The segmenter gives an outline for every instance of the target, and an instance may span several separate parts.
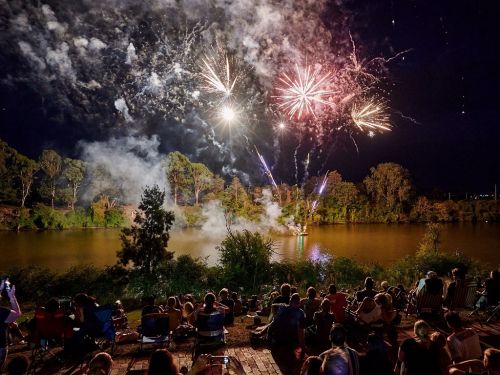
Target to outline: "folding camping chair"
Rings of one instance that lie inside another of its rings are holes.
[[[152,313],[142,316],[141,321],[141,326],[138,340],[140,344],[141,352],[144,344],[169,344],[171,337],[169,326],[169,318],[168,314],[162,313]]]

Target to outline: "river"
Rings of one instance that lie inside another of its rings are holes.
[[[409,224],[361,224],[357,225],[332,225],[308,228],[309,236],[299,237],[284,235],[273,235],[276,245],[276,260],[285,259],[291,261],[299,259],[320,259],[326,255],[347,256],[361,262],[375,262],[387,265],[406,255],[414,253],[425,230],[425,225]],[[38,232],[34,231],[17,233],[4,231],[0,232],[0,270],[4,271],[13,266],[22,266],[35,265],[61,271],[73,266],[92,264],[98,267],[115,264],[116,260],[116,252],[120,247],[119,230],[88,229],[84,230],[50,231]],[[451,252],[459,251],[465,254],[496,265],[500,264],[500,224],[488,223],[443,224],[441,248]],[[207,257],[208,263],[213,265],[217,260],[217,252],[215,248],[223,238],[223,233],[213,234],[194,229],[172,231],[168,248],[177,254],[189,254],[195,257]]]

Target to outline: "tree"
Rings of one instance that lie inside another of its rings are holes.
[[[368,193],[375,202],[382,205],[391,210],[395,208],[399,204],[406,202],[410,199],[410,194],[412,187],[409,172],[400,165],[393,163],[382,163],[370,169],[371,174],[364,179],[365,186]]]
[[[186,192],[191,184],[192,181],[191,164],[188,158],[183,154],[177,151],[170,153],[167,157],[167,163],[166,167],[167,171],[167,178],[171,187],[173,195],[174,204],[177,205],[179,199],[180,193]]]
[[[248,216],[248,209],[250,205],[250,200],[248,195],[244,187],[241,183],[238,177],[234,177],[231,183],[224,192],[224,196],[222,200],[223,206],[228,213],[232,216]]]
[[[21,203],[21,208],[24,208],[26,199],[31,191],[31,187],[33,183],[35,174],[38,170],[39,166],[37,162],[17,152],[16,152],[14,156],[14,165],[15,175],[20,185],[21,195],[20,199]]]
[[[122,248],[117,254],[120,263],[126,266],[130,262],[147,276],[151,276],[162,264],[164,261],[173,259],[173,252],[168,252],[166,249],[169,239],[169,231],[175,219],[173,212],[165,210],[163,206],[165,198],[165,192],[160,191],[159,187],[156,185],[152,187],[146,187],[141,197],[141,201],[138,207],[141,212],[135,216],[133,225],[129,228],[122,229],[121,236]]]
[[[14,188],[14,162],[16,152],[13,148],[9,147],[7,143],[0,139],[0,200],[16,201],[16,192]]]
[[[415,221],[420,222],[426,222],[430,220],[433,214],[433,209],[432,205],[429,201],[425,196],[420,196],[415,203],[410,213],[410,218]]]
[[[200,163],[192,163],[191,166],[192,177],[194,194],[195,198],[195,204],[198,205],[199,203],[199,195],[211,187],[213,179],[213,174],[204,164]]]
[[[337,204],[348,209],[354,204],[356,203],[358,198],[359,192],[355,184],[351,182],[343,181],[335,185],[332,191],[332,197],[336,200]]]
[[[424,254],[430,252],[434,253],[434,254],[438,253],[441,241],[441,232],[442,228],[440,224],[436,223],[428,223],[423,237],[419,245],[419,254]]]
[[[48,179],[49,193],[51,200],[51,207],[54,208],[54,202],[56,194],[56,183],[57,179],[61,172],[62,160],[61,156],[58,155],[56,151],[52,150],[43,150],[42,154],[39,160],[40,167],[46,175]]]
[[[71,188],[72,193],[70,202],[70,208],[74,211],[76,200],[77,202],[77,194],[85,175],[86,166],[83,161],[75,159],[65,158],[64,161],[64,167],[63,174],[66,179],[69,183]]]
[[[327,180],[326,192],[331,192],[337,185],[341,183],[343,179],[341,175],[338,171],[335,170],[328,173]]]
[[[273,251],[274,244],[272,240],[264,238],[257,232],[253,233],[247,230],[233,233],[228,229],[228,234],[217,249],[220,256],[220,261],[223,268],[224,280],[232,290],[242,287],[246,290],[252,291],[256,291],[263,285],[269,282],[271,277],[271,264],[270,262]]]

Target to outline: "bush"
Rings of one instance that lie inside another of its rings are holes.
[[[55,210],[50,207],[43,204],[38,204],[33,208],[32,215],[32,220],[36,227],[43,230],[48,229],[57,229],[61,230],[67,227],[63,214],[59,211]]]
[[[120,227],[124,225],[126,221],[121,208],[114,207],[109,209],[105,211],[104,218],[105,226],[109,228],[110,227]]]
[[[217,248],[220,255],[220,263],[222,267],[223,275],[223,280],[229,288],[234,290],[241,287],[248,292],[255,292],[259,290],[261,285],[271,282],[271,264],[270,262],[274,245],[272,240],[263,238],[257,231],[253,233],[247,230],[240,232],[229,232],[227,236]]]
[[[70,211],[66,213],[65,218],[67,226],[71,228],[83,228],[91,226],[91,217],[85,209],[78,207],[74,211]]]

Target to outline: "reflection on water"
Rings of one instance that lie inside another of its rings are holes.
[[[285,259],[292,262],[301,259],[321,260],[331,256],[347,256],[361,262],[377,262],[383,264],[389,264],[406,255],[414,253],[425,230],[425,225],[401,225],[365,224],[363,225],[335,225],[308,228],[309,236],[297,236],[273,235],[276,245],[274,260]],[[64,270],[71,266],[86,264],[93,264],[99,267],[115,264],[116,260],[116,252],[120,247],[119,230],[73,230],[69,231],[24,232],[22,233],[0,232],[0,271],[15,265],[38,265],[56,270]],[[500,224],[468,224],[448,224],[443,226],[442,241],[442,249],[452,252],[459,251],[496,265],[500,264]],[[216,246],[221,243],[222,237],[193,229],[171,232],[169,249],[177,254],[189,254],[195,257],[206,258],[209,264],[214,264],[217,260]]]

